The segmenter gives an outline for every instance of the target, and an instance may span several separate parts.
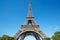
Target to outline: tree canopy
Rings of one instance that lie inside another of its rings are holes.
[[[55,32],[53,36],[52,35],[52,40],[60,40],[60,32]]]
[[[42,40],[51,40],[49,39],[51,38],[47,37]]]
[[[15,40],[14,37],[13,37],[6,35],[2,35],[4,36],[0,37],[0,40]]]

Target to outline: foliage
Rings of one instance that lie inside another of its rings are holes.
[[[0,40],[2,40],[2,37],[0,37]]]
[[[52,35],[52,40],[60,40],[60,32],[55,32],[53,36]]]
[[[16,40],[14,38],[7,35],[2,35],[4,36],[0,37],[0,40]]]
[[[47,37],[42,40],[49,40],[51,39]]]

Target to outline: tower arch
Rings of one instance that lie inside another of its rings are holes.
[[[43,39],[41,35],[39,35],[39,34],[33,31],[27,31],[20,34],[19,37],[17,37],[17,40],[19,39],[19,40],[24,40],[25,37],[30,35],[36,38],[36,40],[42,40]],[[20,38],[20,39],[19,38]]]

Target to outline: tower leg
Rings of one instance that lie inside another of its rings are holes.
[[[25,36],[26,35],[22,35],[20,40],[24,40]]]
[[[36,40],[40,40],[40,36],[36,34],[34,35],[36,39]]]

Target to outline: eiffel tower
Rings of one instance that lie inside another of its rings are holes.
[[[46,36],[41,30],[40,28],[39,30],[39,25],[36,24],[34,20],[34,17],[32,15],[32,4],[29,0],[28,5],[28,16],[26,18],[25,24],[23,25],[21,25],[21,29],[14,35],[15,40],[24,40],[25,37],[29,35],[33,36],[37,39],[35,40],[44,40],[42,39],[46,37]]]

